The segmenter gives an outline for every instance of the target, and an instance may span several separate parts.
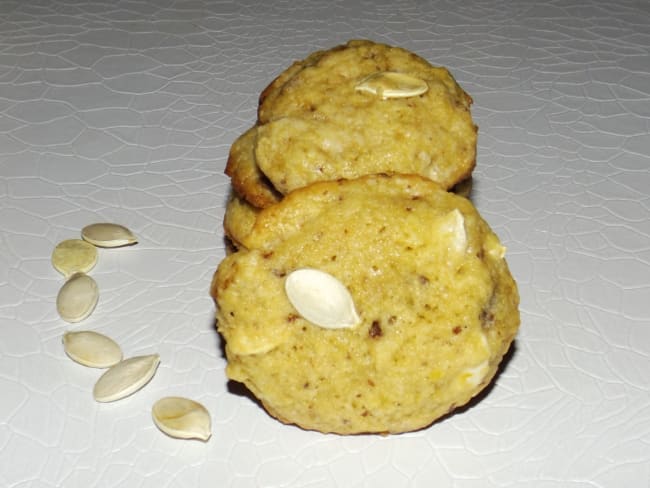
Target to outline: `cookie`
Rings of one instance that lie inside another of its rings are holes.
[[[459,86],[446,68],[433,66],[421,57],[404,49],[367,41],[350,41],[345,45],[313,54],[301,62],[295,63],[264,90],[260,99],[254,157],[255,164],[268,179],[273,188],[283,194],[317,181],[352,178],[368,174],[385,173],[419,174],[435,181],[447,189],[471,175],[475,165],[477,130],[470,113],[471,97]]]
[[[251,205],[261,208],[274,204],[281,199],[281,194],[278,193],[258,167],[255,161],[254,151],[257,134],[257,127],[253,126],[247,130],[236,139],[231,146],[225,171],[226,175],[230,176],[232,186],[239,195],[244,197]]]
[[[225,235],[237,249],[243,247],[242,242],[251,231],[260,209],[250,204],[233,189],[230,194],[226,207],[223,223]]]
[[[211,291],[217,305],[218,328],[225,341],[228,377],[245,384],[274,418],[309,429],[342,434],[369,433],[397,433],[420,429],[467,402],[490,383],[519,326],[518,291],[504,258],[505,249],[469,200],[453,194],[428,179],[414,175],[373,175],[355,179],[320,182],[289,193],[281,202],[259,211],[251,230],[242,239],[243,248],[223,259],[214,275]],[[323,277],[312,282],[295,279],[304,269]]]
[[[253,205],[240,195],[234,190],[232,190],[225,210],[224,221],[224,228],[225,234],[236,248],[244,247],[242,242],[250,232],[261,209]],[[455,185],[450,191],[467,198],[471,198],[472,182],[472,176]]]

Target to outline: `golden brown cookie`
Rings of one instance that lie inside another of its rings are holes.
[[[261,208],[271,205],[281,199],[281,195],[276,191],[265,176],[259,169],[255,161],[254,151],[257,134],[257,126],[252,126],[235,140],[231,146],[225,172],[231,179],[231,183],[236,192],[254,206]]]
[[[242,242],[252,229],[257,216],[261,212],[259,208],[253,206],[237,193],[236,191],[232,190],[229,197],[224,216],[223,226],[225,234],[232,242],[235,247],[239,248],[243,246]]]
[[[288,194],[282,201],[259,212],[250,232],[242,238],[243,248],[222,261],[215,274],[211,291],[217,303],[218,327],[226,342],[227,376],[246,385],[274,417],[307,429],[345,434],[369,432],[396,433],[422,428],[468,401],[490,383],[519,326],[518,292],[503,255],[505,249],[469,200],[445,191],[430,180],[414,175],[376,175],[355,179],[316,183]],[[302,269],[316,270],[297,280]],[[350,303],[332,280],[349,293]]]
[[[356,177],[367,174],[388,173],[421,174],[449,188],[471,175],[475,162],[477,129],[470,115],[471,98],[456,82],[447,69],[433,66],[422,58],[404,49],[366,41],[351,41],[345,45],[312,54],[302,62],[295,63],[263,92],[258,112],[258,125],[254,153],[254,162],[276,190],[283,194],[317,181]]]
[[[242,242],[250,232],[261,209],[254,206],[233,189],[230,194],[226,208],[224,218],[224,230],[226,235],[235,247],[239,248],[243,246]],[[454,186],[451,190],[456,194],[467,198],[471,198],[472,181],[471,177]]]

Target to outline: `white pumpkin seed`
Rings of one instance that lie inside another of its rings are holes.
[[[92,331],[79,331],[75,332],[66,332],[63,337],[64,350],[71,359],[78,363],[89,367],[100,368],[107,368],[116,364],[122,360],[122,352],[118,344],[110,338],[102,334]]]
[[[94,267],[98,258],[97,248],[91,244],[81,239],[69,239],[61,242],[54,248],[51,258],[52,265],[58,271],[63,274],[66,278],[77,272],[81,272],[86,273]]]
[[[163,432],[172,437],[183,439],[198,439],[206,442],[211,436],[211,420],[210,415],[206,408],[201,404],[188,398],[171,396],[162,398],[155,403],[152,408],[152,415],[155,425]]]
[[[365,77],[355,86],[355,90],[372,94],[383,98],[381,99],[414,97],[428,92],[428,84],[423,80],[414,76],[405,73],[385,71],[373,73]]]
[[[96,223],[87,226],[82,229],[82,238],[86,241],[96,246],[109,248],[120,247],[134,244],[138,241],[133,233],[126,227],[118,224],[110,223]]]
[[[296,270],[288,275],[285,281],[285,291],[290,302],[302,317],[318,326],[329,329],[350,328],[356,325],[360,322],[352,297],[343,284],[330,274],[316,269],[305,268]]]
[[[91,314],[95,308],[99,298],[99,292],[97,284],[94,279],[83,273],[78,272],[72,275],[61,288],[58,293],[56,302],[57,310],[62,319],[72,323],[78,322],[83,320]]]
[[[138,356],[123,360],[111,367],[99,378],[94,387],[93,391],[93,395],[96,401],[101,402],[112,402],[126,397],[136,392],[148,383],[153,377],[160,362],[160,358],[158,354]]]

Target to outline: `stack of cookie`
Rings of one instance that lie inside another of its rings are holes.
[[[326,51],[319,51],[290,66],[261,93],[257,123],[233,142],[226,170],[233,185],[224,220],[225,232],[235,251],[221,261],[210,289],[217,303],[218,327],[226,342],[229,378],[245,383],[274,417],[307,429],[344,434],[367,432],[396,433],[419,429],[471,399],[491,381],[519,326],[517,289],[504,258],[505,249],[468,199],[449,191],[469,181],[476,160],[476,129],[469,111],[471,100],[448,72],[403,49],[366,41],[353,41]]]
[[[417,174],[433,180],[446,189],[468,180],[475,165],[477,130],[470,113],[471,98],[456,82],[447,69],[433,66],[420,57],[404,49],[366,41],[352,41],[326,51],[319,51],[293,64],[273,81],[260,95],[257,123],[233,142],[226,169],[234,190],[225,218],[225,234],[236,244],[240,244],[258,210],[277,203],[287,193],[318,181],[350,179],[369,174]]]

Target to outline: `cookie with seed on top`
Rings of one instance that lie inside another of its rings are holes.
[[[223,259],[214,276],[211,291],[217,305],[217,326],[225,341],[228,377],[245,384],[273,417],[306,429],[344,434],[367,433],[399,433],[423,428],[471,399],[491,382],[519,327],[518,292],[504,257],[505,249],[469,200],[449,192],[430,180],[416,175],[371,175],[354,179],[321,182],[293,191],[276,204],[259,211],[248,233],[242,237],[240,250]]]
[[[260,96],[257,121],[247,134],[233,146],[226,170],[239,194],[256,207],[264,207],[277,202],[277,194],[282,195],[313,182],[381,173],[421,174],[448,189],[471,176],[476,160],[477,128],[470,114],[471,98],[458,84],[447,68],[431,65],[427,60],[405,49],[369,41],[355,40],[328,50],[318,51],[294,63],[269,84]]]
[[[405,49],[368,41],[351,41],[346,44],[311,56],[265,96],[259,106],[255,156],[257,165],[279,192],[283,194],[312,182],[386,172],[417,174],[430,178],[448,189],[469,176],[475,166],[477,130],[470,113],[471,98],[458,84],[446,68],[434,66],[421,57]]]

